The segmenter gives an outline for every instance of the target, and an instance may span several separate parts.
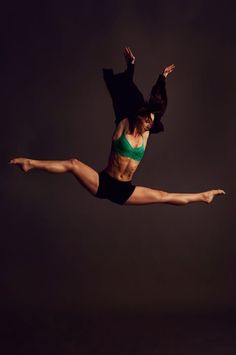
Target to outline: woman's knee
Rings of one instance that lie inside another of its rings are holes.
[[[85,164],[76,158],[72,158],[68,160],[68,161],[70,165],[70,170],[84,187],[90,192],[94,195],[96,194],[98,187],[99,181],[99,177],[97,172],[89,166]]]
[[[79,165],[80,165],[80,161],[76,158],[72,158],[68,160],[68,163],[71,171],[75,170],[73,169],[78,169]]]
[[[166,202],[168,201],[169,193],[165,191],[157,190],[157,197],[160,202]]]

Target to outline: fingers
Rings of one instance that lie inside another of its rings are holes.
[[[175,69],[175,65],[173,63],[169,68],[170,72],[171,72]]]
[[[128,53],[128,49],[126,46],[123,51],[125,58],[128,58],[129,53],[128,55],[129,51]]]
[[[125,47],[123,51],[124,56],[127,63],[130,62],[133,64],[135,61],[135,57],[132,52],[130,48],[131,47]]]
[[[124,54],[124,55],[128,56],[129,54],[129,47],[125,47],[123,52]]]
[[[163,73],[166,78],[170,73],[172,73],[175,68],[175,64],[172,64],[164,68]]]
[[[168,66],[165,68],[166,71],[171,72],[175,69],[175,64],[172,64]]]
[[[131,47],[126,48],[128,49],[128,52],[131,57],[135,57],[134,56],[130,48]]]
[[[123,52],[125,56],[126,57],[131,58],[135,57],[134,56],[130,48],[131,47],[125,47]]]
[[[132,54],[130,47],[125,47],[124,49],[124,53],[125,52],[129,54]]]

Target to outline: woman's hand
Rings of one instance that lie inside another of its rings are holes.
[[[165,77],[165,78],[171,73],[172,73],[175,68],[175,66],[173,63],[172,65],[165,67],[162,73]]]
[[[132,64],[136,63],[135,62],[135,57],[132,52],[130,48],[131,47],[125,47],[123,52],[124,54],[124,55],[127,65],[131,63]]]

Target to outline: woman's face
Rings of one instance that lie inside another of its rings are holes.
[[[140,128],[144,133],[144,131],[148,131],[152,128],[154,121],[154,114],[152,113],[148,114],[150,115],[144,116],[138,116],[138,120]]]

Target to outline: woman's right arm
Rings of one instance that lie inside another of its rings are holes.
[[[124,54],[125,59],[127,66],[127,68],[125,72],[130,79],[133,80],[134,72],[135,57],[130,48],[131,47],[125,47],[123,52]]]
[[[113,140],[119,139],[123,132],[127,126],[128,122],[128,120],[129,119],[125,118],[124,119],[120,121],[116,127],[112,137]]]

